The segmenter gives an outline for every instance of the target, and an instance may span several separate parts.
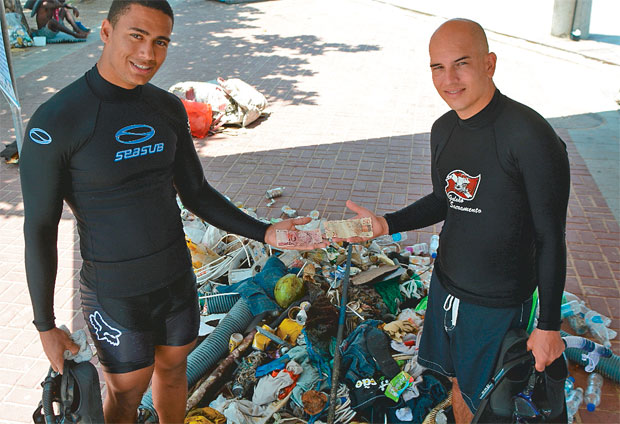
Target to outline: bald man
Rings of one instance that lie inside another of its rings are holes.
[[[537,370],[541,371],[561,355],[564,349],[560,334],[560,308],[565,279],[565,226],[570,180],[566,146],[543,117],[531,109],[501,94],[493,82],[497,57],[489,50],[485,32],[479,24],[465,19],[453,19],[442,24],[431,37],[429,49],[433,83],[440,96],[452,109],[437,120],[431,129],[431,172],[433,192],[399,211],[380,216],[350,201],[346,205],[360,217],[372,217],[374,237],[421,228],[443,221],[439,249],[430,286],[427,311],[418,359],[419,364],[453,378],[453,409],[457,423],[470,422],[479,404],[479,396],[492,374],[503,338],[510,328],[527,328],[535,288],[539,295],[539,315],[537,326],[530,335],[527,346],[534,354]],[[348,241],[359,242],[363,239],[355,238]]]

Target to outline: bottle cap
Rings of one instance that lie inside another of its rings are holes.
[[[587,405],[587,409],[589,412],[593,412],[595,409],[595,405],[591,403],[588,403]]]
[[[396,234],[392,234],[392,237],[393,241],[398,242],[402,240],[402,235],[399,233],[394,233]]]

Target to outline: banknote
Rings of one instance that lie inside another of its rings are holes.
[[[277,247],[289,247],[306,246],[323,243],[322,237],[320,229],[306,231],[296,230],[276,230],[276,243]]]
[[[370,216],[365,218],[345,220],[325,221],[324,226],[326,238],[342,238],[344,239],[354,237],[363,237],[365,238],[373,236],[372,223]]]

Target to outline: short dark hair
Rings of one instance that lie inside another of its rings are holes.
[[[167,0],[113,0],[107,16],[108,20],[114,27],[120,17],[120,16],[127,12],[127,11],[132,4],[136,4],[141,6],[159,10],[171,18],[173,25],[174,23],[174,15],[171,7]]]

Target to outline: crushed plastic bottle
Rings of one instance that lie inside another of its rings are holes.
[[[584,319],[590,331],[597,341],[607,348],[611,348],[611,344],[610,340],[616,337],[617,333],[613,330],[609,329],[608,326],[611,322],[610,319],[593,310],[588,310],[585,314]]]
[[[583,400],[583,389],[579,387],[574,390],[570,392],[570,393],[566,398],[566,404],[568,420],[569,424],[573,422],[574,417],[578,410]]]
[[[561,305],[561,317],[562,319],[579,314],[580,312],[581,314],[582,308],[581,303],[577,300],[572,300]]]
[[[570,325],[573,330],[577,335],[581,335],[585,334],[588,330],[588,326],[585,322],[584,315],[588,309],[583,301],[577,296],[567,291],[563,291],[563,303],[571,303],[570,307],[574,314],[570,315],[565,315]],[[574,308],[574,301],[580,305],[580,311],[575,313]],[[565,309],[564,305],[561,306]],[[564,310],[563,315],[564,317]]]
[[[588,384],[585,393],[585,401],[587,410],[591,412],[595,410],[600,403],[603,383],[603,378],[599,373],[594,372],[588,376]]]
[[[436,258],[439,245],[439,236],[437,235],[432,235],[430,240],[429,247],[429,252],[432,258]]]

